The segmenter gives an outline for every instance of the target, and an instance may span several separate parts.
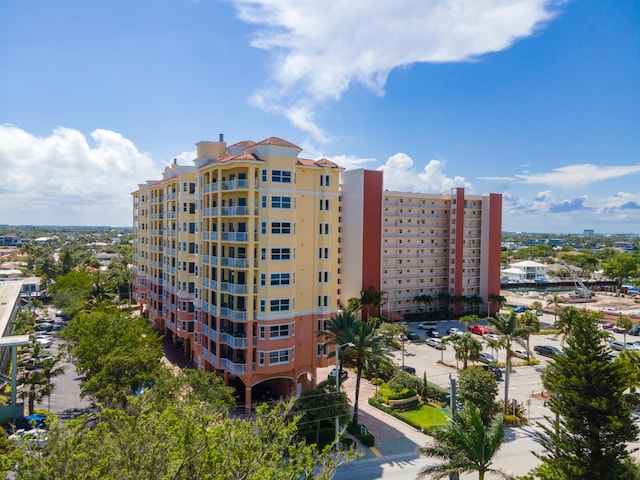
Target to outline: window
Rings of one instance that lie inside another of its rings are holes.
[[[272,208],[277,209],[290,209],[291,207],[291,197],[287,196],[273,196],[272,199]]]
[[[325,187],[330,187],[330,175],[320,175],[320,186],[323,186],[323,182]]]
[[[326,307],[328,307],[329,301],[329,295],[318,295],[318,304],[317,306],[321,308]]]
[[[329,257],[329,247],[319,247],[318,252],[319,256],[317,257],[320,259],[328,259]]]
[[[266,274],[262,273],[260,275],[260,285],[262,286],[266,286]]]
[[[329,211],[330,209],[330,200],[328,199],[320,199],[319,202],[319,207],[320,211]]]
[[[263,340],[265,339],[265,330],[266,332],[265,326],[260,326],[259,329],[259,338]]]
[[[272,222],[271,229],[271,233],[275,235],[287,235],[291,234],[291,222]]]
[[[266,260],[266,248],[261,248],[261,259],[262,261]]]
[[[258,355],[258,361],[259,365],[265,366],[265,352],[260,351]]]
[[[265,313],[266,310],[265,305],[265,301],[266,300],[262,299],[260,301],[260,311],[261,313]]]
[[[317,343],[317,356],[321,357],[325,357],[328,356],[328,345],[319,343],[318,345]]]
[[[278,351],[273,351],[269,352],[269,364],[272,365],[287,363],[289,362],[289,350],[282,350]]]
[[[270,312],[280,312],[289,311],[290,309],[290,299],[273,299],[271,300],[270,301]]]
[[[326,329],[326,325],[327,319],[318,319],[317,322],[317,331],[320,332],[324,332]]]
[[[265,183],[267,182],[267,171],[266,169],[262,169],[262,182]]]
[[[319,226],[319,235],[329,235],[329,224],[327,223],[320,223]]]
[[[281,286],[290,285],[290,273],[272,273],[270,279],[270,285],[273,286]]]
[[[278,261],[283,261],[290,260],[291,255],[290,252],[291,248],[272,248],[271,253],[271,260]]]
[[[319,271],[318,274],[318,283],[329,283],[329,271]]]
[[[269,338],[273,338],[288,337],[290,336],[290,327],[289,323],[284,325],[276,325],[270,326]]]
[[[271,176],[271,181],[277,183],[291,183],[291,173],[290,171],[282,170],[273,170]]]
[[[266,196],[262,196],[261,199],[262,208],[265,209],[267,208],[267,198]]]
[[[266,235],[266,222],[261,222],[261,233],[262,235]]]

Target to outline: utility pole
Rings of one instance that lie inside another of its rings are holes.
[[[450,408],[451,414],[450,421],[454,423],[454,415],[456,411],[457,405],[456,383],[456,379],[451,376],[451,374],[449,375],[450,381]],[[449,475],[449,480],[459,480],[459,476],[457,472]]]

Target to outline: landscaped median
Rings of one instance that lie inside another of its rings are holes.
[[[369,399],[369,404],[389,414],[422,431],[427,428],[448,423],[449,419],[449,410],[445,408],[448,391],[430,382],[420,381],[417,377],[406,374],[400,374],[393,377],[390,381],[379,386],[377,393]]]

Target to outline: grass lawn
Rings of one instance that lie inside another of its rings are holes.
[[[416,424],[420,425],[422,428],[441,425],[449,423],[448,410],[428,405],[426,405],[417,410],[411,410],[403,412],[398,412],[397,416],[411,421]]]

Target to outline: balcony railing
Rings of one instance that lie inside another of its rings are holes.
[[[246,364],[235,363],[230,360],[231,359],[221,358],[219,367],[227,370],[232,373],[241,374],[246,373]]]
[[[222,190],[225,191],[239,189],[248,189],[248,180],[246,179],[239,179],[235,180],[222,182]]]
[[[220,316],[231,320],[238,321],[247,321],[247,312],[245,311],[234,310],[229,308],[220,308]]]
[[[233,335],[226,333],[220,333],[220,340],[234,347],[247,347],[248,342],[246,337],[233,336]]]
[[[235,284],[227,282],[221,282],[221,291],[232,294],[247,294],[248,288],[246,284]]]
[[[222,216],[249,216],[249,206],[230,206],[228,207],[222,207],[221,212]]]
[[[225,267],[240,268],[248,268],[248,260],[244,258],[222,257],[221,260],[221,266]]]
[[[248,242],[248,233],[246,232],[223,232],[222,235],[222,241],[237,242]]]

